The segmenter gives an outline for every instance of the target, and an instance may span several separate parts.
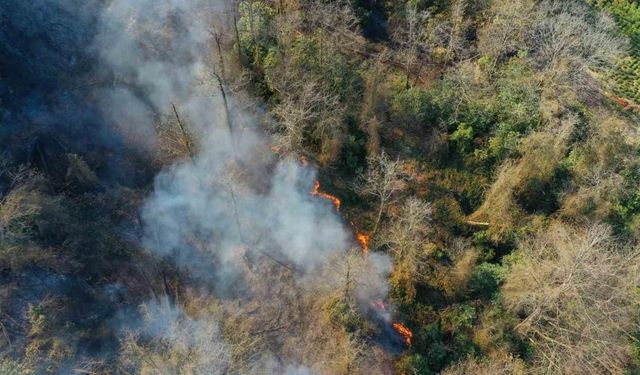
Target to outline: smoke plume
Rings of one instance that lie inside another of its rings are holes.
[[[109,167],[103,180],[118,176],[118,182],[127,185],[140,169],[130,168],[132,154],[154,155],[159,146],[155,125],[179,115],[196,142],[190,155],[161,170],[141,211],[143,230],[140,242],[153,256],[170,261],[182,272],[223,300],[252,300],[256,289],[256,277],[266,268],[278,269],[289,275],[287,281],[307,294],[324,288],[338,290],[345,284],[344,272],[330,270],[357,247],[350,229],[329,202],[311,194],[317,171],[291,158],[280,159],[271,153],[269,136],[263,133],[260,120],[243,110],[224,80],[214,48],[214,35],[225,28],[228,4],[221,0],[58,0],[8,1],[9,6],[0,8],[0,17],[6,32],[0,31],[0,53],[9,57],[0,63],[1,77],[16,76],[0,83],[3,104],[2,120],[10,124],[31,124],[43,134],[63,134],[75,150],[104,148]],[[147,303],[144,322],[134,335],[199,351],[207,362],[193,364],[195,373],[211,373],[207,369],[224,369],[232,357],[219,332],[217,317],[191,318],[180,307],[165,299]],[[375,300],[384,300],[387,292],[386,279],[391,263],[385,256],[372,254],[361,260],[352,292],[364,310]],[[309,364],[274,356],[270,349],[255,355],[255,364],[262,373],[310,374]],[[41,43],[12,49],[11,35],[37,35]],[[221,95],[220,87],[228,89],[226,103]],[[40,57],[51,65],[34,63]],[[32,19],[14,18],[18,15],[28,15]],[[23,67],[17,61],[28,61]]]

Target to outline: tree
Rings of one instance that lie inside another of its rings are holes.
[[[529,54],[532,62],[543,75],[544,83],[560,83],[574,87],[579,87],[589,78],[586,74],[591,69],[610,69],[624,52],[624,42],[618,35],[611,19],[603,13],[592,14],[591,9],[583,3],[575,0],[566,1],[548,0],[538,3],[522,0],[505,3],[497,0],[490,9],[491,20],[480,32],[479,50],[492,60],[492,69],[496,64],[522,52]]]
[[[541,3],[538,10],[537,22],[529,32],[529,45],[533,51],[534,59],[541,69],[548,71],[556,71],[562,69],[563,65],[572,67],[578,71],[589,69],[605,68],[612,67],[624,51],[624,42],[618,35],[613,20],[603,13],[599,13],[592,17],[590,8],[583,3],[572,0],[568,1],[547,0]]]
[[[30,238],[36,226],[35,219],[41,213],[46,202],[46,197],[41,190],[45,180],[42,177],[27,169],[20,168],[12,174],[13,184],[13,189],[0,200],[0,242],[4,245],[13,245],[24,242]]]
[[[342,125],[342,115],[344,108],[337,96],[322,89],[320,83],[313,81],[300,81],[298,82],[290,82],[280,94],[280,102],[272,108],[272,112],[278,121],[277,126],[276,143],[284,152],[302,155],[308,154],[310,146],[320,146],[320,155],[329,148],[332,140],[337,140],[341,132],[339,130]],[[314,142],[309,145],[309,141]]]
[[[450,63],[457,58],[462,57],[465,51],[466,43],[465,35],[470,23],[465,17],[466,12],[469,7],[467,0],[455,0],[450,7],[447,17],[433,18],[429,30],[429,43],[434,46],[433,51],[444,65]]]
[[[623,373],[633,354],[633,335],[639,328],[637,308],[640,303],[640,296],[636,290],[640,277],[640,253],[614,241],[607,226],[595,224],[583,229],[576,229],[557,224],[523,242],[515,256],[516,261],[512,268],[502,289],[503,302],[508,309],[523,318],[514,329],[531,342],[534,349],[534,364],[541,372],[550,374],[583,373]]]
[[[177,374],[184,375],[225,374],[230,365],[230,351],[220,336],[220,332],[217,322],[209,319],[193,319],[189,317],[178,307],[172,306],[166,299],[159,302],[153,302],[142,306],[141,310],[144,320],[142,329],[138,332],[132,332],[123,340],[121,358],[123,369],[142,374]]]
[[[415,70],[415,77],[418,78],[423,64],[429,51],[427,42],[428,38],[427,22],[430,16],[429,12],[418,9],[417,2],[410,1],[405,4],[404,15],[401,24],[397,26],[391,37],[397,46],[397,59],[405,72],[407,88],[412,75],[411,72]]]
[[[534,2],[526,0],[497,0],[492,2],[489,12],[490,21],[483,27],[479,31],[479,51],[491,60],[491,65],[494,69],[496,64],[504,59],[508,56],[513,55],[520,49],[527,48],[526,40],[528,31],[537,18],[536,8]]]
[[[167,115],[155,124],[158,140],[160,154],[159,158],[162,162],[167,163],[179,159],[193,159],[197,151],[193,141],[193,135],[189,128],[181,117],[178,109],[175,104],[172,104],[172,115]]]
[[[467,0],[457,0],[453,5],[451,10],[450,29],[448,34],[445,61],[448,62],[456,56],[460,55],[464,47],[464,33],[466,29],[464,18],[467,5]]]
[[[313,0],[302,6],[309,20],[309,24],[316,32],[321,41],[321,56],[331,52],[330,47],[342,53],[349,54],[360,52],[365,43],[360,31],[359,20],[346,0],[341,0],[334,2],[326,2],[319,0]]]
[[[384,211],[385,207],[398,191],[402,190],[405,185],[406,175],[403,169],[403,164],[398,160],[393,160],[383,151],[375,157],[368,160],[368,168],[360,177],[361,181],[363,185],[362,190],[363,193],[376,197],[378,201],[378,211],[374,226],[371,233],[372,237],[376,233]]]
[[[400,210],[392,219],[383,241],[388,245],[395,258],[395,265],[392,280],[402,283],[408,301],[412,301],[416,293],[415,284],[424,278],[419,274],[425,266],[426,260],[429,255],[427,238],[431,231],[429,224],[431,218],[432,208],[430,204],[412,196],[405,201]]]

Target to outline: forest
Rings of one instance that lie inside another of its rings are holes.
[[[629,0],[0,0],[0,375],[137,375],[359,375],[640,374],[640,4]]]

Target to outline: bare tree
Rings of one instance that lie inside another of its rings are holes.
[[[517,257],[518,261],[513,267],[502,290],[503,301],[508,309],[524,318],[516,327],[516,331],[529,339],[535,349],[535,364],[542,373],[552,374],[581,373],[623,373],[632,355],[632,334],[639,329],[637,309],[640,299],[636,289],[639,281],[640,255],[637,250],[631,250],[615,243],[607,226],[593,225],[585,229],[572,229],[557,225],[521,244]]]
[[[431,231],[429,224],[432,212],[431,204],[412,196],[406,200],[397,214],[393,217],[382,241],[390,247],[391,252],[395,258],[395,264],[392,279],[402,283],[410,300],[416,296],[415,284],[423,279],[420,274],[426,265],[429,254],[428,247],[428,237]]]
[[[363,129],[368,135],[368,157],[374,157],[378,154],[380,146],[379,128],[382,124],[388,103],[388,91],[385,86],[388,69],[384,62],[388,57],[388,50],[385,50],[376,56],[375,60],[369,69],[363,75],[363,96],[360,114],[360,122]]]
[[[144,319],[144,324],[140,332],[130,334],[122,341],[121,366],[125,371],[131,370],[137,373],[152,374],[178,374],[183,375],[226,374],[231,362],[230,351],[222,339],[217,322],[210,319],[193,319],[189,317],[179,308],[171,305],[167,300],[150,303],[142,306],[142,312]]]
[[[193,159],[197,150],[193,142],[192,135],[188,125],[180,115],[178,107],[172,103],[172,115],[163,115],[155,124],[158,141],[160,162],[167,163],[174,161],[176,159]]]
[[[403,170],[403,164],[398,160],[392,160],[383,150],[378,156],[369,159],[367,170],[360,176],[363,184],[362,191],[364,193],[376,197],[378,201],[378,214],[371,234],[372,236],[376,233],[384,211],[386,206],[398,191],[404,188],[407,176]]]
[[[320,83],[313,81],[301,81],[297,82],[288,82],[281,92],[281,101],[273,108],[272,112],[278,121],[277,125],[276,144],[281,147],[283,151],[305,155],[308,151],[309,141],[319,144],[322,151],[326,142],[331,139],[339,136],[342,123],[342,116],[344,109],[337,96],[324,91]]]
[[[490,8],[491,20],[481,29],[479,47],[482,53],[492,58],[494,65],[501,60],[521,51],[529,53],[533,62],[542,73],[553,82],[560,81],[573,86],[585,80],[585,73],[590,69],[609,69],[624,52],[624,40],[618,36],[611,18],[602,13],[592,16],[589,7],[582,2],[571,0],[567,1],[549,0],[538,3],[522,0],[505,2],[499,0]]]
[[[405,13],[402,24],[397,27],[392,37],[397,46],[397,59],[405,72],[408,87],[412,70],[416,71],[415,78],[419,76],[422,65],[426,59],[426,55],[429,49],[427,44],[428,36],[427,22],[430,16],[428,12],[419,10],[416,2],[407,2],[405,6]]]
[[[548,0],[542,2],[538,10],[539,20],[530,32],[529,43],[534,52],[535,61],[545,70],[558,70],[563,65],[569,64],[577,69],[610,68],[624,52],[624,42],[618,35],[613,21],[602,12],[591,19],[589,14],[590,10],[585,4],[575,1],[566,1]]]
[[[468,6],[467,0],[455,0],[451,5],[448,12],[439,14],[429,18],[426,31],[427,35],[426,43],[430,46],[429,51],[433,58],[444,64],[450,63],[456,59],[463,56],[467,45],[465,34],[470,25],[470,19],[465,19]]]
[[[519,49],[526,48],[527,35],[538,16],[534,2],[526,0],[494,0],[489,10],[490,20],[485,26],[480,29],[479,36],[479,49],[482,54],[491,58],[494,67],[501,60],[507,56],[516,53]]]
[[[449,63],[452,59],[461,54],[464,48],[464,35],[467,26],[464,19],[467,6],[467,0],[456,0],[450,11],[450,26],[447,35],[446,52],[444,60],[445,63]]]
[[[304,7],[305,14],[309,19],[309,25],[320,34],[320,38],[322,54],[331,53],[330,48],[348,54],[361,51],[365,41],[360,32],[359,21],[350,4],[344,0],[333,2],[327,2],[316,0],[308,2]]]
[[[432,210],[431,204],[421,200],[414,196],[410,196],[404,203],[401,209],[391,222],[386,239],[391,247],[391,251],[399,258],[406,258],[415,259],[417,250],[424,242],[426,237],[430,231],[429,222],[431,218]]]

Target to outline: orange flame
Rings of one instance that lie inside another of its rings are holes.
[[[340,210],[341,202],[338,198],[332,195],[322,192],[320,192],[320,183],[318,179],[314,183],[313,190],[310,195],[317,196],[330,200],[333,203],[336,208],[337,212],[338,211]]]
[[[411,330],[407,327],[401,323],[393,323],[393,327],[403,338],[408,347],[412,345],[412,340],[413,334]]]
[[[356,237],[361,246],[363,254],[368,254],[369,250],[369,242],[370,236],[364,233],[358,233],[357,232]]]

